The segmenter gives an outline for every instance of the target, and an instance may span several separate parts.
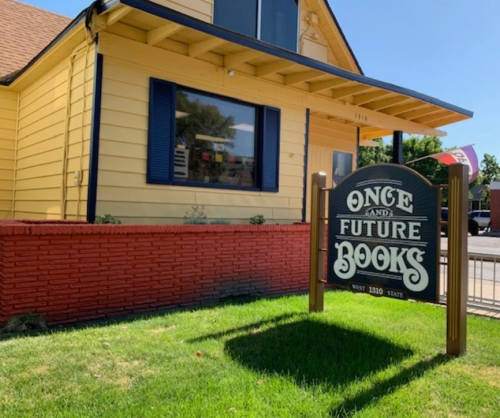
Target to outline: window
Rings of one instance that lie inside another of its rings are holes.
[[[297,51],[298,26],[298,0],[262,0],[261,33],[260,39],[289,50]]]
[[[214,19],[215,24],[245,35],[250,36],[286,49],[296,52],[298,41],[298,0],[215,0]]]
[[[237,100],[188,88],[157,79],[151,79],[150,92],[150,108],[148,158],[148,183],[277,192],[278,186],[280,115],[279,109],[251,104]]]
[[[239,186],[254,188],[257,187],[255,175],[256,151],[255,147],[256,121],[256,107],[210,96],[183,88],[177,87],[176,103],[176,127],[174,180],[179,181]]]
[[[214,9],[214,24],[251,37],[257,38],[257,32],[258,28],[257,24],[258,16],[258,0],[215,0]]]
[[[352,154],[340,152],[333,152],[333,174],[332,172],[333,185],[334,187],[340,183],[344,178],[352,172]]]

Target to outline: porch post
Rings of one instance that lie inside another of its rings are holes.
[[[395,164],[400,164],[400,166],[403,162],[403,132],[401,131],[394,131],[393,134],[393,151],[392,162]]]
[[[358,126],[357,131],[357,140],[356,157],[356,168],[359,168],[360,166],[360,129]]]

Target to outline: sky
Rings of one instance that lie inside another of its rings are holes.
[[[496,74],[500,65],[500,0],[329,0],[330,5],[365,75],[377,79],[411,89],[474,112],[474,119],[440,128],[449,134],[442,139],[444,147],[450,148],[474,143],[480,161],[485,153],[493,154],[500,161],[500,142],[494,132],[493,122],[500,119],[500,78]],[[92,0],[22,0],[27,3],[65,15],[74,17],[90,4]]]

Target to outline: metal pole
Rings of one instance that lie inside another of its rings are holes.
[[[393,152],[392,163],[401,165],[403,162],[403,132],[401,131],[394,131],[393,134]]]
[[[357,131],[357,139],[356,156],[356,168],[360,168],[360,129],[358,126]]]
[[[462,356],[466,351],[466,322],[468,290],[468,255],[467,251],[468,237],[468,217],[467,213],[468,201],[468,167],[462,164],[451,164],[449,170],[449,202],[448,235],[449,250],[448,265],[447,323],[447,355]]]
[[[324,251],[321,251],[325,244],[325,197],[326,177],[326,173],[315,173],[312,175],[311,190],[312,199],[311,204],[311,225],[310,248],[310,281],[309,304],[309,312],[323,312],[324,308]]]

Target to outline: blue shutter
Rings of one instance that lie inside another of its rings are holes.
[[[261,175],[261,187],[262,191],[271,192],[279,192],[279,164],[280,142],[280,110],[275,108],[264,106],[262,112],[262,130]]]
[[[172,184],[174,176],[173,163],[173,157],[175,141],[175,119],[176,97],[176,85],[171,83],[156,79],[151,79],[150,84],[149,128],[147,173],[147,183],[158,184]]]

